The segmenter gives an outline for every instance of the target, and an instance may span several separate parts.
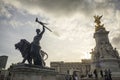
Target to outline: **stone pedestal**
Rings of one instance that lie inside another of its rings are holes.
[[[104,70],[107,69],[109,69],[113,72],[120,72],[120,63],[119,65],[120,60],[118,59],[113,59],[115,58],[111,59],[113,58],[109,59],[101,59],[99,63],[101,68]]]
[[[112,76],[115,77],[119,77],[120,75],[120,63],[119,65],[120,61],[119,59],[114,59],[110,58],[112,59],[102,59],[98,61],[100,62],[92,62],[91,66],[91,70],[94,71],[94,69],[97,69],[99,73],[100,70],[104,70],[103,71],[106,69],[110,69],[112,73]]]
[[[10,80],[56,80],[56,76],[57,74],[54,69],[45,67],[41,67],[43,68],[36,66],[32,65],[20,64],[18,65],[11,66],[10,70],[9,68],[11,75]]]

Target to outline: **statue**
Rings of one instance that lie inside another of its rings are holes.
[[[31,63],[32,65],[32,61],[33,57],[32,59],[30,52],[31,47],[31,43],[24,39],[21,39],[20,42],[16,43],[15,45],[15,49],[18,49],[20,51],[23,58],[22,62],[20,63],[25,63],[26,59],[30,65]],[[40,51],[43,61],[43,62],[45,66],[45,62],[44,61],[48,58],[48,54],[42,50],[41,49],[41,53]],[[44,60],[45,55],[46,57]]]
[[[30,65],[31,63],[32,65],[32,59],[30,55],[30,49],[31,45],[27,40],[23,39],[21,39],[20,42],[19,42],[15,44],[15,49],[18,49],[20,51],[23,58],[22,64],[23,63],[25,63],[26,59]]]
[[[116,48],[114,48],[114,51],[116,58],[119,58],[119,54]]]
[[[95,27],[95,31],[97,31],[102,28],[103,29],[105,30],[104,25],[103,23],[101,26],[101,21],[99,20],[103,17],[101,16],[97,16],[99,15],[95,16],[97,15],[94,16],[95,21],[94,22],[96,23]]]
[[[36,29],[36,33],[38,34],[34,37],[32,44],[31,42],[31,55],[33,59],[34,64],[37,65],[43,66],[42,60],[43,62],[41,55],[40,53],[39,55],[39,53],[41,49],[40,45],[39,47],[39,42],[42,38],[43,35],[45,31],[45,28],[43,24],[43,30],[41,32],[40,29]]]
[[[40,21],[39,22],[37,17],[36,19],[36,23],[37,22],[42,25],[43,29],[41,32],[40,29],[36,29],[36,33],[38,34],[34,37],[32,44],[31,42],[31,55],[33,59],[35,65],[45,66],[44,65],[44,63],[42,62],[44,62],[41,56],[41,52],[40,54],[38,53],[42,51],[39,50],[41,50],[41,46],[39,46],[39,42],[42,38],[43,35],[45,31],[45,28],[49,30],[51,32],[53,31],[51,30],[47,27],[44,25],[47,24]]]
[[[94,22],[98,25],[100,25],[101,21],[99,20],[103,17],[101,16],[97,16],[99,15],[95,16],[97,15],[94,16],[95,20]]]
[[[91,53],[90,51],[91,56],[94,61],[98,61],[100,55],[98,51],[97,53],[94,49],[91,49]]]
[[[36,18],[36,22],[40,23],[41,24],[43,28],[42,31],[40,29],[36,29],[36,34],[37,32],[36,36],[34,36],[32,43],[30,43],[26,40],[25,39],[21,39],[21,41],[16,44],[15,43],[15,48],[19,50],[21,52],[23,59],[22,63],[25,63],[26,59],[30,65],[31,63],[32,65],[32,59],[34,63],[34,65],[38,65],[42,67],[46,65],[45,64],[44,59],[45,61],[48,57],[47,53],[45,53],[45,52],[41,50],[41,46],[39,44],[40,39],[41,40],[43,35],[45,31],[45,28],[52,32],[52,30],[51,30],[45,26],[45,23],[38,21],[38,18]],[[44,58],[45,54],[47,56],[45,60]]]

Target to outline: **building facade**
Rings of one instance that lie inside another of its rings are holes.
[[[69,74],[72,75],[75,70],[79,76],[84,75],[85,76],[89,73],[87,72],[91,72],[90,71],[91,66],[90,68],[90,62],[92,61],[85,59],[83,60],[81,61],[83,62],[62,62],[64,61],[58,62],[51,62],[50,65],[51,67],[55,69],[55,70],[61,74],[67,74],[67,71],[69,71]]]
[[[0,70],[6,67],[7,62],[8,58],[8,56],[0,56]]]

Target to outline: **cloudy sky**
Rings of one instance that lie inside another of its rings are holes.
[[[84,58],[90,59],[90,54],[88,53],[92,50],[91,49],[95,47],[95,41],[93,37],[94,32],[95,28],[94,25],[94,20],[93,16],[96,15],[103,15],[102,22],[105,26],[108,31],[110,31],[109,36],[110,42],[112,43],[113,47],[116,47],[120,53],[120,1],[118,0],[0,0],[0,55],[8,55],[9,57],[7,65],[8,66],[12,63],[16,63],[22,61],[22,58],[20,52],[14,48],[14,44],[20,41],[20,39],[26,39],[30,42],[32,42],[33,38],[36,35],[35,30],[36,28],[40,28],[41,30],[41,26],[37,23],[35,22],[35,18],[37,17],[42,21],[48,23],[48,27],[54,31],[52,32],[46,31],[41,41],[41,45],[43,50],[48,53],[49,57],[47,61],[46,62],[48,67],[50,62],[51,61],[59,61],[74,62],[78,62],[82,61],[80,60]]]

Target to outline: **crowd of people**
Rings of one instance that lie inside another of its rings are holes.
[[[100,73],[101,78],[104,78],[104,80],[112,80],[112,78],[111,75],[112,77],[111,70],[109,69],[107,69],[103,70],[105,71],[101,70],[98,72],[96,68],[93,73],[96,79],[98,79],[98,73]]]
[[[100,70],[98,71],[96,68],[94,71],[87,74],[88,78],[95,78],[96,80],[100,78],[102,78],[102,80],[104,79],[105,80],[112,80],[112,79],[111,75],[112,77],[111,70],[110,69]],[[69,74],[69,71],[67,71],[67,73],[65,77],[65,80],[80,80],[78,75],[76,71],[75,72],[74,70],[72,75]]]
[[[76,72],[75,70],[72,75],[69,74],[69,70],[68,70],[66,75],[65,78],[67,80],[79,80],[78,77],[77,73]]]

